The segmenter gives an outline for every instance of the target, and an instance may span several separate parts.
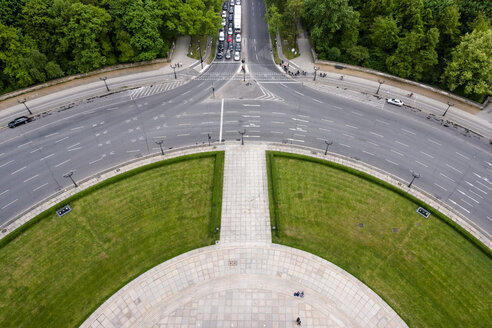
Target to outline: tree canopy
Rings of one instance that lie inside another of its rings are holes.
[[[221,19],[218,14],[223,0],[43,0],[0,0],[0,94],[69,74],[82,73],[99,68],[104,65],[151,60],[166,56],[177,34],[192,35],[204,35],[213,33],[219,25]]]

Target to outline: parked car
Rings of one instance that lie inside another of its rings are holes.
[[[232,51],[228,50],[226,52],[225,58],[227,59],[231,59],[231,52]]]
[[[400,107],[403,106],[404,102],[399,99],[395,98],[389,98],[388,100],[387,98],[387,103],[395,105]]]
[[[222,21],[221,25],[224,26],[226,26],[226,21],[225,17]]]
[[[236,51],[234,55],[234,59],[235,61],[239,61],[240,59],[240,52]]]
[[[227,10],[227,2],[225,2],[222,7],[223,10]]]
[[[219,59],[223,59],[223,53],[220,49],[217,53],[216,58]]]
[[[229,14],[228,20],[230,21],[234,21],[233,20],[234,15],[233,14]]]
[[[229,27],[228,30],[228,34],[231,35],[233,34],[233,30],[232,27]]]
[[[218,50],[220,51],[224,49],[224,42],[219,42],[218,45]]]
[[[241,43],[236,43],[235,46],[235,50],[240,52],[241,50]]]
[[[221,16],[222,18],[226,18],[227,16],[226,10],[223,10]]]
[[[238,34],[236,34],[236,42],[239,43],[241,42],[241,36],[238,32]]]
[[[241,1],[240,0],[236,0],[236,5],[241,5]]]
[[[219,32],[219,34],[218,38],[219,42],[221,41],[223,42],[225,38],[224,33],[225,32]]]
[[[231,43],[233,42],[233,38],[231,34],[229,34],[227,40],[230,44]]]
[[[232,51],[233,49],[233,43],[231,42],[229,42],[227,48],[228,50]]]
[[[231,29],[233,28],[233,23],[231,22],[228,23],[228,28],[232,28]]]
[[[229,13],[232,14],[234,13],[234,6],[230,6],[229,9]]]
[[[234,0],[230,0],[230,6],[234,6]]]
[[[12,121],[8,123],[8,127],[10,128],[14,128],[19,125],[28,123],[30,120],[30,118],[26,116],[23,116],[16,118]]]

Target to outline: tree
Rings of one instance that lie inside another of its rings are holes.
[[[270,34],[277,35],[280,25],[281,27],[282,16],[279,12],[277,7],[274,5],[270,5],[267,9],[265,17],[267,20],[269,26],[269,30]]]
[[[286,17],[290,19],[292,23],[296,24],[303,15],[304,11],[304,0],[287,0],[285,11],[284,13]]]
[[[393,50],[398,41],[398,36],[400,29],[395,19],[391,16],[383,17],[379,16],[375,19],[371,29],[371,40],[374,47],[384,51],[389,52]]]
[[[482,101],[485,96],[492,93],[492,28],[485,31],[474,30],[472,33],[467,33],[452,53],[452,58],[445,70],[442,79],[446,86],[452,91],[457,90],[461,91],[464,95],[473,97],[475,100]]]
[[[17,27],[19,24],[19,16],[24,5],[27,0],[0,0],[0,22],[8,26],[13,26]]]
[[[22,69],[26,70],[31,78],[29,84],[44,82],[47,80],[61,77],[65,74],[56,63],[47,61],[47,57],[36,49],[32,49],[29,55],[21,59],[21,65]]]

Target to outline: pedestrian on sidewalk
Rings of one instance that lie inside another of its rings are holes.
[[[301,323],[301,320],[298,316],[296,321],[297,325],[299,325],[300,327]]]

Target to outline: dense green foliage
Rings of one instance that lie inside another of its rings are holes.
[[[0,94],[66,75],[87,72],[106,65],[151,60],[166,56],[177,34],[194,35],[205,35],[214,32],[222,19],[217,14],[222,4],[222,0],[190,0],[186,2],[175,0],[0,0]]]
[[[301,19],[309,31],[311,39],[319,58],[372,68],[390,73],[401,77],[436,85],[478,101],[483,101],[488,94],[492,94],[492,43],[491,32],[492,7],[488,0],[267,0],[268,7],[267,16],[271,28],[287,31],[282,37],[295,33],[297,24]]]

